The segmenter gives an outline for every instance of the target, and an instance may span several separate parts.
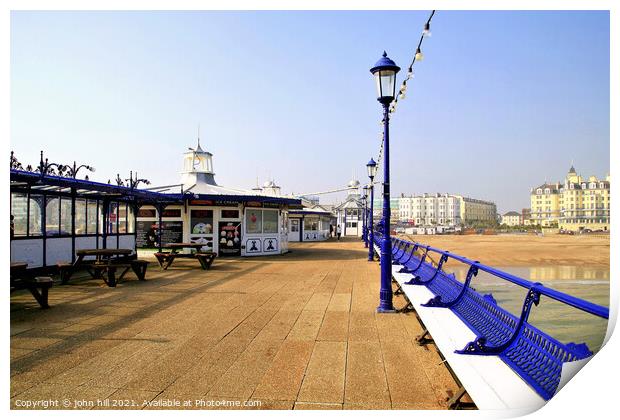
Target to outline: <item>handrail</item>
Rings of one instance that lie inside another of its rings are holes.
[[[580,310],[602,318],[609,319],[609,308],[570,295],[550,288],[538,283],[526,280],[506,272],[459,255],[417,242],[400,239],[400,241],[409,243],[414,245],[418,245],[418,249],[425,249],[429,251],[437,253],[470,266],[475,265],[480,270],[529,290],[532,290],[557,301],[568,305]]]

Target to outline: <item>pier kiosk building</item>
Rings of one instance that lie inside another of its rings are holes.
[[[335,232],[336,226],[336,220],[331,211],[327,208],[317,203],[313,203],[308,200],[301,198],[303,209],[289,211],[289,232],[288,236],[289,242],[311,242],[327,240],[330,236],[330,226]]]
[[[341,228],[343,236],[357,236],[361,238],[363,231],[364,204],[360,192],[360,181],[353,179],[347,184],[347,195],[345,200],[333,209],[337,216],[337,223]]]
[[[215,173],[213,169],[213,155],[202,148],[199,140],[196,148],[191,148],[183,154],[183,166],[180,183],[149,189],[178,198],[177,203],[163,206],[147,205],[140,207],[137,216],[137,227],[138,247],[151,248],[159,248],[157,232],[161,225],[162,243],[181,242],[204,243],[204,250],[215,252],[220,256],[254,256],[280,254],[288,251],[288,216],[290,208],[301,208],[301,200],[279,195],[279,187],[272,181],[260,191],[229,188],[218,185],[215,180]]]

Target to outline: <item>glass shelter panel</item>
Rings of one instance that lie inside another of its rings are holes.
[[[75,235],[82,235],[86,234],[86,199],[76,199],[75,204]]]
[[[58,236],[60,232],[60,197],[52,197],[48,196],[46,200],[46,232],[47,236]]]
[[[72,202],[70,198],[66,197],[61,197],[60,216],[60,235],[72,235],[72,218],[71,214],[72,208]]]
[[[16,236],[27,236],[27,209],[28,205],[27,198],[27,194],[23,193],[11,193],[11,214],[12,218],[13,234]]]
[[[43,201],[44,199],[42,195],[34,194],[30,194],[29,217],[29,236],[40,236],[43,234],[42,227],[42,220]]]
[[[86,226],[88,234],[96,234],[97,232],[98,208],[96,200],[88,200],[87,205],[87,222]]]

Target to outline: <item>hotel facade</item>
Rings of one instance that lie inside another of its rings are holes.
[[[578,174],[572,165],[562,185],[559,181],[554,184],[545,183],[531,190],[530,196],[531,202],[531,214],[530,223],[545,227],[556,226],[563,230],[572,231],[594,230],[608,231],[610,224],[610,178],[608,174],[605,179],[599,179],[595,176],[585,178]]]
[[[459,226],[462,224],[466,225],[475,222],[492,222],[496,220],[497,210],[495,203],[466,197],[458,195],[444,194],[430,194],[426,193],[421,195],[407,197],[403,196],[399,198],[399,202],[398,217],[399,221],[412,224],[419,226],[430,226],[434,225],[445,226]]]

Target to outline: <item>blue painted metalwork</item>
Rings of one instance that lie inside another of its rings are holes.
[[[392,262],[393,264],[397,264],[400,258],[404,257],[403,256],[407,251],[410,245],[409,243],[405,243],[404,246],[401,244],[397,245],[394,250],[392,258]]]
[[[363,224],[362,229],[363,233],[362,236],[362,240],[365,244],[365,248],[368,248],[368,244],[367,221],[367,215],[368,193],[368,186],[364,186],[363,191],[364,191],[363,200],[364,206],[362,214],[363,220]]]
[[[374,184],[373,182],[375,174],[376,166],[376,162],[371,158],[367,165],[370,182],[370,206],[368,227],[369,231],[369,246],[368,261],[373,261],[374,257],[374,225],[373,219],[374,213]]]
[[[392,263],[392,249],[390,237],[390,218],[391,214],[390,203],[390,186],[389,163],[389,102],[385,101],[382,103],[384,111],[384,138],[383,159],[384,163],[383,202],[383,212],[382,216],[383,228],[383,232],[380,250],[381,275],[380,302],[377,311],[381,313],[387,313],[394,312],[393,301],[393,295],[391,285],[392,275],[391,271]]]
[[[413,268],[409,268],[412,267],[408,264],[403,264],[404,266],[399,271],[399,272],[404,273],[414,274],[418,270],[419,270],[424,263],[428,255],[429,249],[430,247],[426,246],[425,251],[423,255],[419,260],[418,264]]]
[[[399,260],[415,278],[409,284],[425,285],[435,296],[424,306],[432,306],[451,310],[469,328],[475,333],[477,338],[456,353],[475,355],[497,355],[542,397],[547,400],[555,394],[559,384],[562,364],[586,358],[593,355],[585,343],[563,343],[545,333],[528,323],[528,318],[533,305],[537,306],[542,295],[582,311],[605,319],[609,319],[609,308],[598,305],[518,277],[494,268],[452,253],[414,242],[397,239],[394,243],[394,249],[402,248],[404,241],[414,245],[418,251],[424,249],[423,255],[414,256],[406,261]],[[521,313],[518,318],[499,306],[491,295],[481,295],[471,287],[471,283],[480,270],[527,289]],[[441,255],[438,265],[442,265],[449,258],[468,265],[469,269],[464,283],[424,260],[430,251]],[[382,238],[376,238],[375,243],[380,244]]]
[[[398,260],[397,264],[401,264],[404,265],[408,263],[414,256],[416,251],[417,250],[419,245],[418,244],[414,244],[406,260],[404,260],[404,256]]]
[[[391,285],[392,249],[390,237],[390,205],[389,140],[389,105],[394,100],[394,96],[396,81],[396,76],[400,69],[395,62],[390,59],[384,50],[382,58],[369,70],[377,80],[378,96],[377,100],[382,104],[384,129],[383,140],[383,167],[384,171],[383,186],[383,213],[382,217],[383,227],[383,232],[380,250],[381,274],[380,303],[377,312],[394,312],[393,301],[393,297]],[[388,84],[384,86],[384,80]],[[384,88],[388,90],[384,92]]]

